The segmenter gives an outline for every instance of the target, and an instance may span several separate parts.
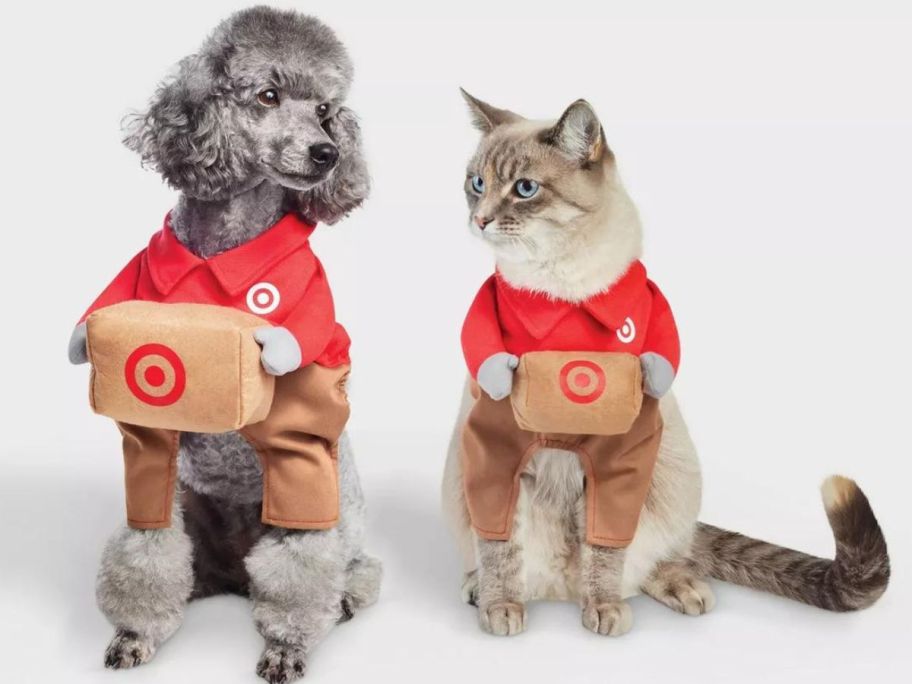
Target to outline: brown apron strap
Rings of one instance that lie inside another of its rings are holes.
[[[463,429],[461,454],[464,490],[469,515],[473,526],[480,537],[492,540],[505,540],[510,538],[519,490],[519,478],[536,445],[537,434],[521,430],[516,423],[509,399],[494,401],[473,382],[471,390],[475,402],[468,415]]]
[[[241,433],[257,451],[263,467],[263,496],[262,521],[267,524],[294,529],[326,529],[337,525],[339,513],[339,493],[337,477],[337,456],[338,442],[349,417],[350,409],[345,388],[349,367],[327,368],[314,363],[276,379],[275,395],[270,413],[264,421],[243,428]]]
[[[118,427],[123,437],[123,452],[125,468],[125,482],[127,521],[130,527],[140,529],[153,529],[170,527],[172,508],[177,471],[177,455],[179,447],[179,431],[143,427],[117,422]]]
[[[473,383],[471,390],[475,402],[469,412],[461,436],[461,454],[464,492],[470,520],[479,537],[491,540],[506,540],[511,536],[522,471],[536,451],[545,447],[576,452],[586,475],[587,519],[587,541],[592,545],[623,547],[631,542],[649,489],[661,439],[662,423],[657,400],[645,397],[640,412],[627,434],[611,436],[590,436],[537,433],[523,430],[518,426],[509,400],[493,401]]]
[[[636,531],[640,515],[649,490],[662,436],[663,424],[657,400],[645,396],[642,407],[631,429],[623,435],[586,437],[576,450],[586,473],[587,521],[587,542],[599,546],[624,547],[630,545]]]

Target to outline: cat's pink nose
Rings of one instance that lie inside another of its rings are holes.
[[[484,217],[479,215],[475,215],[474,220],[479,229],[483,231],[489,223],[490,224],[493,220],[492,218]]]

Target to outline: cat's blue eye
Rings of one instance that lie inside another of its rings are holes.
[[[529,179],[521,179],[516,182],[514,187],[517,195],[525,199],[533,197],[539,191],[539,185],[536,181]]]
[[[471,184],[473,189],[476,193],[481,194],[484,192],[485,186],[484,181],[482,177],[478,175],[473,175],[471,178]]]

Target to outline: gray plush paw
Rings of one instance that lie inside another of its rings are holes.
[[[631,629],[633,619],[631,606],[623,601],[606,602],[600,603],[590,601],[583,606],[582,617],[583,625],[592,632],[602,635],[611,636],[620,636],[626,633]]]
[[[647,352],[640,356],[644,385],[644,392],[651,397],[660,398],[669,391],[675,378],[675,372],[673,366],[665,357],[653,352]]]
[[[279,684],[296,680],[304,675],[306,668],[306,655],[302,647],[275,643],[268,643],[261,656],[256,669],[257,675],[272,684]]]
[[[519,634],[525,630],[526,620],[525,606],[521,603],[506,601],[498,601],[479,608],[479,616],[482,629],[491,634],[499,636],[511,636]]]
[[[519,357],[505,352],[499,352],[488,357],[480,366],[477,375],[477,381],[480,387],[496,402],[509,396],[512,390],[513,374],[519,363]]]
[[[134,667],[149,661],[155,653],[155,648],[151,640],[140,636],[133,631],[118,629],[106,650],[104,657],[104,664],[107,669],[125,669]]]
[[[68,357],[71,364],[78,365],[88,362],[87,345],[87,333],[86,324],[83,322],[76,326],[69,341],[68,348]]]
[[[270,375],[280,376],[296,370],[300,367],[302,356],[300,347],[296,339],[288,329],[281,327],[272,327],[266,326],[254,330],[254,339],[262,346],[261,361],[264,368]]]

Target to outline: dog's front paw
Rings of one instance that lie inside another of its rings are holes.
[[[632,610],[628,603],[621,601],[599,603],[594,601],[589,601],[584,604],[582,612],[582,621],[584,626],[591,631],[601,635],[614,636],[620,636],[626,633],[631,629],[633,620]]]
[[[151,660],[155,652],[155,646],[151,639],[139,636],[136,632],[119,628],[105,651],[104,660],[105,667],[111,669],[123,669],[135,667]]]
[[[511,636],[516,635],[524,631],[526,622],[526,613],[525,606],[521,603],[506,601],[499,601],[483,606],[479,606],[480,623],[483,630],[491,634],[499,636]]]
[[[258,676],[273,684],[279,684],[293,681],[302,677],[306,669],[306,655],[303,649],[299,646],[276,643],[267,643],[258,663],[256,671]]]

